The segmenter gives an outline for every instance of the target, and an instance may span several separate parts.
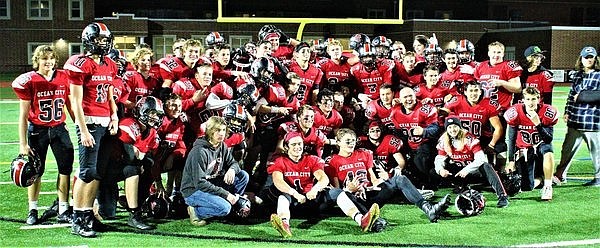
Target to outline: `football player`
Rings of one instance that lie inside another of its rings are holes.
[[[74,113],[79,143],[79,162],[80,166],[78,178],[74,185],[73,192],[73,204],[74,212],[71,232],[82,237],[95,237],[96,233],[92,228],[93,224],[97,223],[92,210],[94,201],[101,177],[97,168],[97,162],[106,158],[98,157],[98,150],[101,145],[101,141],[106,134],[115,135],[118,130],[118,122],[117,109],[113,96],[113,80],[117,74],[117,65],[107,55],[112,46],[113,36],[105,24],[96,22],[88,25],[83,31],[81,38],[86,53],[71,56],[64,66],[69,76],[71,96],[71,106]]]
[[[336,138],[339,148],[339,152],[326,160],[328,165],[325,169],[333,187],[343,189],[355,201],[361,206],[377,205],[382,206],[387,203],[395,196],[402,195],[410,202],[414,204],[423,211],[431,222],[437,222],[441,215],[449,206],[449,195],[446,195],[438,204],[432,204],[425,200],[421,194],[408,178],[402,175],[396,175],[390,178],[387,177],[387,172],[383,171],[383,168],[377,168],[383,172],[376,176],[373,160],[373,152],[361,149],[355,150],[357,139],[356,135],[351,129],[339,129],[336,134]],[[359,212],[365,213],[366,209],[362,207]]]
[[[314,121],[314,109],[309,105],[302,105],[299,109],[296,115],[297,121],[292,121],[281,124],[278,129],[279,137],[279,141],[277,147],[279,152],[284,152],[283,139],[286,134],[292,132],[296,132],[300,133],[304,144],[304,153],[317,156],[322,157],[324,144],[330,142],[322,131],[313,127]]]
[[[182,48],[182,57],[171,57],[170,59],[163,61],[160,65],[160,74],[163,81],[161,91],[165,95],[172,92],[172,84],[178,80],[185,78],[192,78],[195,72],[196,63],[202,64],[203,63],[210,63],[210,61],[205,58],[201,58],[204,48],[199,40],[187,39]]]
[[[330,137],[337,129],[341,127],[343,120],[341,114],[337,110],[333,109],[334,102],[333,96],[333,92],[326,90],[321,90],[317,96],[317,106],[313,106],[315,114],[314,121],[314,127],[322,131],[326,136]]]
[[[378,60],[374,51],[368,42],[359,48],[359,54],[360,62],[351,67],[351,74],[358,85],[357,84],[358,90],[359,98],[365,105],[371,100],[379,99],[379,87],[383,84],[392,82],[392,71],[394,67],[393,61],[385,59]]]
[[[406,48],[404,44],[400,41],[394,41],[392,45],[391,50],[390,58],[396,61],[402,62],[404,55],[406,52]]]
[[[223,117],[213,116],[209,118],[206,127],[206,135],[196,140],[188,155],[184,168],[181,187],[181,191],[185,199],[186,204],[189,205],[188,210],[191,224],[197,226],[203,226],[207,224],[207,219],[213,217],[222,217],[227,215],[245,200],[239,200],[241,199],[249,180],[249,175],[241,169],[224,142],[227,132],[227,123]]]
[[[289,66],[289,71],[297,74],[301,78],[302,82],[297,93],[297,97],[300,105],[309,104],[314,104],[319,91],[319,87],[322,83],[323,77],[323,72],[313,65],[309,63],[311,53],[309,44],[305,42],[301,42],[295,47],[293,60]]]
[[[161,126],[164,113],[161,101],[152,96],[142,98],[137,102],[133,112],[133,117],[122,118],[119,122],[119,129],[117,136],[104,139],[97,155],[108,158],[98,163],[98,166],[103,173],[103,179],[100,183],[100,189],[98,193],[99,213],[104,218],[116,218],[116,196],[114,192],[118,192],[117,182],[124,180],[125,192],[127,209],[129,213],[128,225],[137,229],[146,230],[154,229],[155,227],[147,224],[142,218],[142,213],[139,202],[147,198],[148,187],[139,189],[140,174],[144,171],[150,171],[154,161],[150,152],[159,147],[156,129]]]
[[[265,25],[259,30],[258,34],[259,40],[268,41],[272,44],[272,51],[270,55],[275,58],[287,64],[292,59],[293,55],[294,47],[300,43],[300,42],[286,35],[282,30],[278,28],[273,25]]]
[[[368,120],[372,121],[376,120],[380,122],[387,128],[391,130],[394,125],[390,117],[392,110],[393,101],[394,93],[392,90],[392,84],[382,84],[379,90],[379,99],[375,100],[369,102],[364,112]]]
[[[497,173],[491,164],[489,164],[477,138],[466,130],[462,128],[461,120],[454,116],[446,118],[444,126],[446,130],[439,139],[437,147],[438,152],[435,158],[435,170],[441,176],[448,179],[458,187],[464,189],[465,184],[471,175],[478,177],[485,177],[494,190],[498,197],[497,207],[502,208],[508,206],[508,196]]]
[[[271,214],[271,224],[285,239],[292,236],[289,223],[291,216],[290,209],[297,211],[322,211],[335,202],[345,214],[355,220],[361,228],[363,232],[368,232],[379,217],[379,208],[376,203],[372,205],[368,212],[361,213],[356,205],[339,189],[328,189],[329,180],[324,170],[325,164],[323,160],[317,156],[304,154],[303,149],[304,145],[301,133],[292,132],[285,134],[284,141],[285,154],[278,156],[271,161],[268,168],[268,172],[272,175],[273,181],[273,185],[270,187],[268,199],[276,203],[276,214]]]
[[[422,183],[430,189],[437,189],[438,177],[433,169],[433,161],[435,149],[435,144],[441,132],[438,123],[438,114],[435,106],[428,103],[424,104],[417,101],[414,90],[408,87],[404,87],[400,92],[400,100],[401,106],[396,107],[392,110],[391,117],[397,135],[403,139],[409,160],[414,164],[417,170],[416,172],[421,174]]]
[[[438,86],[439,78],[440,80],[438,67],[432,66],[428,66],[424,72],[425,84],[421,84],[415,88],[415,92],[417,100],[421,101],[422,104],[432,104],[437,107],[442,107],[446,101],[447,101],[452,97],[449,93],[448,88],[440,87]]]
[[[552,185],[552,181],[554,165],[554,159],[552,143],[553,137],[553,126],[558,122],[558,112],[556,108],[550,105],[540,103],[541,95],[537,89],[532,87],[528,87],[523,90],[523,103],[512,105],[504,114],[508,125],[508,154],[513,156],[509,156],[509,162],[506,168],[507,171],[515,171],[515,166],[518,165],[517,171],[521,173],[523,179],[522,190],[532,190],[542,182],[538,177],[543,178],[543,185],[541,192],[541,200],[552,200],[553,192]]]
[[[443,88],[447,88],[452,95],[456,96],[464,92],[464,87],[466,87],[466,82],[473,81],[475,80],[473,76],[474,67],[465,64],[463,65],[459,65],[458,60],[459,60],[457,51],[453,49],[446,49],[444,52],[444,56],[443,60],[446,66],[446,70],[440,74],[440,77],[438,85]]]
[[[544,52],[537,46],[529,46],[524,52],[525,60],[523,64],[524,69],[520,78],[523,85],[522,87],[534,87],[538,89],[542,96],[542,102],[546,104],[552,104],[552,94],[554,83],[553,74],[541,65],[542,61],[545,59]],[[522,95],[518,94],[513,102],[517,104],[517,99],[521,99]]]
[[[155,92],[159,86],[160,83],[157,78],[150,75],[150,69],[153,62],[152,59],[154,55],[151,49],[145,48],[140,48],[134,52],[132,59],[132,63],[136,70],[137,71],[127,71],[124,76],[125,81],[131,90],[128,100],[126,102],[126,106],[129,110],[134,108],[138,100],[145,96],[158,96],[158,92]]]
[[[54,48],[46,44],[36,47],[32,57],[33,71],[22,74],[12,82],[12,87],[15,93],[20,100],[19,121],[19,153],[24,155],[35,154],[40,157],[41,169],[40,175],[43,174],[48,148],[50,146],[57,162],[59,175],[57,179],[58,211],[58,223],[69,223],[72,219],[68,200],[69,196],[70,176],[73,168],[74,154],[73,145],[65,122],[67,114],[73,119],[74,117],[70,107],[68,74],[64,71],[56,69],[58,57]],[[38,201],[41,188],[41,176],[28,188],[29,213],[26,222],[29,226],[38,223]]]
[[[220,82],[222,81],[226,83],[232,87],[235,77],[241,77],[247,79],[249,74],[243,71],[230,70],[229,66],[231,58],[231,49],[230,45],[226,44],[220,44],[215,46],[214,47],[214,61],[212,62],[213,72],[213,77],[215,81]]]
[[[408,51],[404,56],[402,61],[395,61],[394,80],[394,85],[396,85],[400,88],[407,87],[413,87],[425,82],[422,74],[422,70],[419,63],[419,68],[417,68],[416,57],[415,52]]]
[[[473,68],[475,68],[478,64],[479,63],[474,60],[475,54],[475,48],[472,42],[466,39],[461,39],[456,45],[455,51],[456,50],[458,54],[458,63],[461,65],[468,65]]]
[[[358,143],[357,147],[372,151],[375,162],[381,166],[384,171],[388,173],[388,177],[391,177],[395,175],[401,175],[406,165],[404,155],[400,152],[403,145],[402,140],[391,134],[387,134],[385,127],[378,121],[374,120],[369,123],[367,135],[366,137],[361,137]],[[379,179],[379,173],[376,172],[376,175]]]
[[[320,89],[325,89],[326,88],[333,91],[339,91],[341,86],[350,86],[352,83],[349,82],[350,70],[351,66],[348,62],[346,57],[342,54],[343,47],[339,40],[330,40],[327,47],[327,52],[330,58],[320,65],[320,69],[323,71],[325,79],[321,82]]]

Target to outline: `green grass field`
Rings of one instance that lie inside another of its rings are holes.
[[[126,213],[120,213],[120,219],[108,223],[115,231],[106,232],[96,239],[84,239],[70,234],[70,229],[66,227],[29,229],[24,222],[27,214],[27,190],[12,185],[10,178],[10,162],[18,152],[17,118],[18,114],[18,102],[13,100],[2,100],[0,104],[0,191],[2,198],[0,209],[0,246],[77,246],[82,245],[95,246],[174,247],[204,246],[211,247],[270,247],[293,246],[303,247],[412,246],[512,246],[525,245],[542,246],[552,242],[578,241],[582,243],[554,243],[554,245],[565,245],[585,247],[600,247],[600,188],[581,187],[582,183],[592,178],[593,167],[585,146],[576,156],[569,172],[568,183],[554,188],[554,200],[547,202],[541,202],[539,190],[522,193],[512,198],[508,208],[496,209],[496,196],[490,191],[483,192],[487,199],[487,207],[481,216],[462,218],[452,206],[449,210],[451,216],[432,225],[418,208],[407,204],[388,204],[382,210],[382,216],[391,223],[384,232],[364,234],[351,219],[343,217],[333,217],[312,225],[297,219],[292,219],[293,238],[282,240],[267,220],[257,220],[255,224],[231,224],[214,222],[204,227],[193,227],[187,219],[170,221],[156,221],[158,228],[152,231],[138,232],[126,225]],[[42,192],[53,192],[57,173],[55,160],[49,152]],[[566,129],[562,119],[555,128],[554,148],[557,162],[560,158],[560,150]],[[568,88],[556,87],[553,104],[563,111]],[[39,206],[49,206],[55,198],[55,193],[41,194]],[[9,88],[0,88],[0,99],[14,99]],[[451,189],[444,189],[435,193],[439,198]],[[75,127],[70,123],[71,137],[75,141]]]

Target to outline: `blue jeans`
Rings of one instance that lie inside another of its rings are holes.
[[[227,200],[219,196],[198,190],[185,199],[186,204],[193,207],[198,218],[205,219],[212,217],[219,217],[228,215],[231,210],[232,206]],[[224,185],[226,184],[219,185],[231,193],[242,195],[244,192],[249,180],[249,174],[241,169],[236,175],[232,185]],[[223,178],[221,177],[217,179],[222,182]]]

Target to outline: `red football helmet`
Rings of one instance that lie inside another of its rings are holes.
[[[32,185],[38,178],[42,176],[43,172],[41,165],[40,159],[37,154],[33,153],[34,154],[26,155],[20,154],[12,161],[11,166],[11,177],[16,186],[23,187],[27,187]]]

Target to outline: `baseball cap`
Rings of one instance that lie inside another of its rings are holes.
[[[529,46],[524,52],[524,56],[527,57],[536,54],[545,52],[540,49],[540,47],[536,46]]]
[[[461,125],[461,122],[459,118],[457,117],[449,117],[445,119],[445,121],[444,125],[445,129],[447,129],[449,125]]]
[[[299,43],[297,46],[296,44],[295,51],[295,52],[299,52],[302,48],[306,48],[305,47],[310,49],[310,45],[306,42],[303,42]]]
[[[595,48],[590,46],[583,48],[580,53],[580,56],[585,58],[586,57],[590,55],[595,56],[597,56],[597,52]]]

